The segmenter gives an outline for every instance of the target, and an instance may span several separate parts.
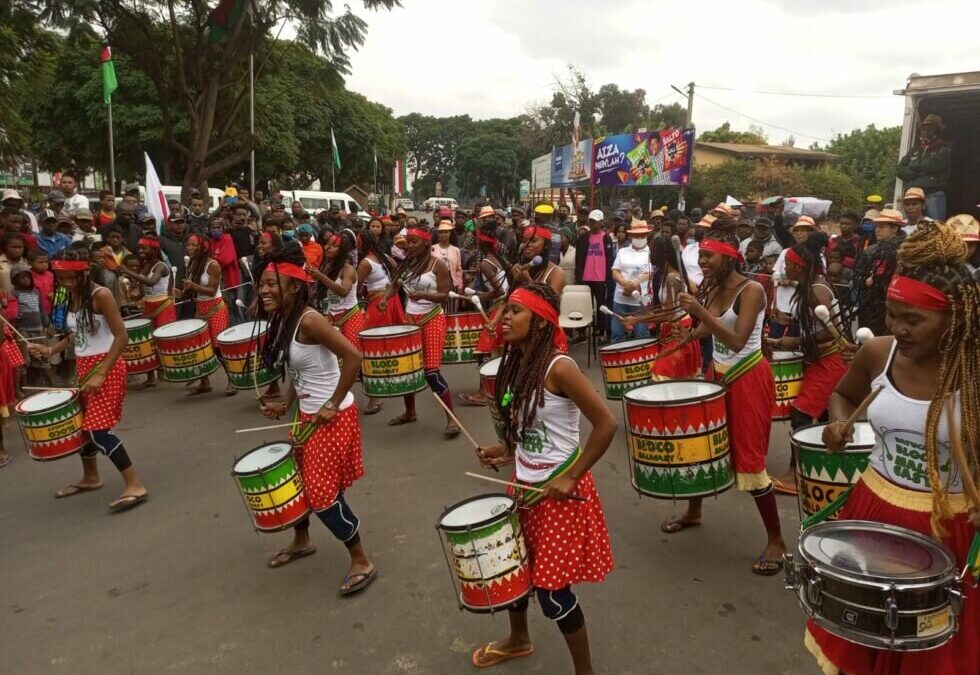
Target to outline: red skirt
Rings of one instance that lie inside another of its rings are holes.
[[[666,357],[660,358],[654,361],[652,370],[656,379],[664,380],[677,379],[689,379],[696,378],[700,375],[702,364],[700,344],[699,340],[691,340],[687,345]],[[671,324],[663,323],[660,326],[660,354],[677,348],[679,343],[671,337]],[[685,316],[678,322],[681,327],[690,328],[692,324],[690,316]]]
[[[364,475],[361,434],[356,403],[339,412],[328,424],[318,426],[312,436],[302,445],[294,444],[294,454],[300,467],[306,499],[312,509],[318,511],[328,508],[336,499],[338,494],[348,488],[358,479]],[[300,413],[300,422],[310,422],[314,415]]]
[[[379,291],[369,296],[369,300],[365,312],[365,322],[367,328],[373,328],[394,325],[405,324],[408,322],[400,299],[397,294],[387,300],[385,311],[382,312],[380,308],[380,301],[384,294]]]
[[[820,628],[811,621],[807,624],[805,643],[826,675],[836,675],[841,672],[851,675],[960,675],[980,673],[980,590],[967,582],[960,587],[965,596],[959,620],[959,629],[952,639],[944,645],[935,649],[917,652],[896,652],[875,649],[851,643]],[[908,491],[893,484],[869,468],[857,483],[840,514],[840,519],[868,520],[903,527],[931,537],[931,494]],[[958,569],[963,569],[975,532],[966,517],[966,501],[962,495],[951,495],[952,505],[958,514],[953,521],[943,521],[949,536],[942,541],[954,554]]]
[[[358,334],[367,327],[365,315],[357,306],[347,319],[341,322],[344,316],[348,314],[348,311],[334,313],[329,315],[332,322],[340,331],[345,338],[359,351],[361,350]]]
[[[726,397],[726,408],[730,450],[736,477],[736,488],[747,491],[765,488],[771,483],[766,472],[766,462],[772,422],[771,418],[775,397],[774,383],[769,363],[764,359],[728,385],[728,393]],[[709,371],[709,378],[719,381],[723,378],[716,374],[713,366]]]
[[[24,366],[26,362],[24,356],[15,339],[15,335],[9,326],[4,325],[4,341],[0,347],[0,351],[6,359],[10,367],[14,369]]]
[[[814,363],[807,363],[804,368],[803,378],[799,394],[791,406],[810,417],[816,419],[821,418],[827,409],[831,395],[849,367],[843,361],[842,356],[839,352],[835,352]]]
[[[12,351],[6,348],[8,344],[13,344],[14,350],[23,362],[23,358],[20,350],[16,348],[16,343],[13,343],[8,337],[3,344],[3,348],[0,348],[0,416],[5,417],[9,417],[10,413],[9,408],[16,402],[15,387],[15,383],[17,376],[17,366],[14,366],[8,353]]]
[[[172,299],[168,296],[145,297],[144,306],[144,316],[152,321],[154,328],[158,328],[173,322],[177,321],[177,314],[176,307]]]
[[[228,311],[223,299],[220,295],[213,298],[196,299],[196,314],[197,318],[207,321],[212,344],[217,344],[217,336],[227,328],[229,323],[229,316]]]
[[[125,361],[119,357],[106,376],[103,384],[96,392],[80,394],[84,417],[82,428],[86,430],[105,430],[113,428],[121,419],[125,392],[127,371]],[[76,355],[76,372],[80,383],[86,374],[101,362],[106,354],[91,356]]]
[[[519,516],[530,563],[532,585],[543,590],[559,590],[567,586],[583,582],[601,582],[614,566],[606,521],[593,477],[590,470],[579,481],[574,494],[585,497],[587,501],[543,499],[530,507],[519,507]]]
[[[482,330],[475,347],[474,352],[480,354],[492,354],[494,350],[502,348],[504,344],[502,330],[502,322],[498,322],[495,328],[491,331],[490,327],[493,323],[496,317],[500,315],[505,307],[502,301],[490,310],[488,316],[489,322]]]
[[[423,351],[423,366],[426,371],[440,370],[447,331],[447,321],[445,313],[440,311],[423,323],[421,322],[430,314],[406,314],[409,322],[422,327]]]

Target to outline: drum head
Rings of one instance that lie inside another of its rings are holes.
[[[853,430],[853,441],[847,444],[844,451],[866,452],[874,446],[875,438],[872,426],[867,422],[857,422]],[[822,433],[827,424],[817,424],[798,429],[792,433],[792,442],[806,447],[825,448],[822,438]]]
[[[24,399],[16,406],[16,410],[25,413],[30,413],[48,410],[61,406],[71,400],[76,394],[71,390],[57,389],[42,392],[32,395]]]
[[[452,530],[465,530],[469,528],[476,529],[496,520],[510,511],[515,503],[514,499],[505,494],[488,494],[466,500],[451,507],[444,513],[439,523],[440,527]]]
[[[147,326],[152,324],[152,321],[150,319],[142,318],[133,318],[124,320],[124,325],[127,330],[131,328],[139,328]]]
[[[218,342],[231,343],[248,340],[255,336],[260,336],[268,331],[268,323],[265,321],[250,321],[245,323],[240,324],[230,327],[218,334],[217,339]]]
[[[290,453],[292,445],[286,442],[276,442],[261,446],[249,452],[238,460],[233,467],[233,472],[245,474],[254,473],[270,467],[274,465]]]
[[[483,364],[479,369],[479,375],[486,377],[494,377],[498,374],[499,368],[502,362],[502,357],[496,357]]]
[[[393,325],[389,326],[384,326],[365,329],[359,332],[359,336],[370,338],[375,337],[388,337],[408,334],[421,330],[418,326],[412,325]]]
[[[773,353],[771,362],[784,362],[802,360],[804,356],[800,353],[791,351],[774,351]]]
[[[932,540],[916,532],[903,528],[866,521],[840,521],[821,523],[802,532],[799,544],[800,552],[815,563],[846,574],[865,578],[901,581],[924,581],[945,576],[953,569],[953,559],[949,553]]]
[[[633,349],[646,347],[655,344],[659,341],[651,338],[638,338],[624,341],[600,347],[598,351],[601,353],[614,353],[622,351],[627,351]]]
[[[720,383],[696,380],[675,380],[648,385],[634,389],[626,393],[624,398],[630,401],[652,403],[675,404],[703,399],[724,392],[724,388]]]
[[[208,325],[205,321],[198,319],[188,319],[174,322],[157,328],[153,333],[154,338],[172,338],[191,334],[197,332]]]

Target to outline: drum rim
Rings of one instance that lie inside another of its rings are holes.
[[[647,338],[636,338],[617,343],[601,346],[597,351],[601,354],[611,354],[629,350],[641,348],[659,344],[660,342],[659,338],[651,337]],[[638,343],[647,343],[642,345],[635,345],[625,348],[622,346],[629,342]]]
[[[421,332],[421,327],[414,324],[393,324],[388,326],[379,326],[366,328],[358,332],[358,337],[361,338],[366,334],[368,339],[374,339],[386,337],[398,337],[416,332]],[[384,329],[405,329],[397,332],[375,334],[369,333],[372,331],[386,330]]]
[[[942,582],[955,580],[958,572],[955,558],[949,549],[940,542],[913,530],[890,524],[864,520],[834,520],[815,524],[801,532],[798,540],[797,549],[801,559],[811,568],[839,580],[860,585],[882,587],[886,590],[893,586],[897,589],[937,585]],[[869,528],[886,531],[903,536],[932,548],[946,560],[946,570],[935,574],[901,580],[897,577],[888,577],[877,573],[862,574],[841,569],[824,561],[817,560],[804,549],[804,543],[808,538],[825,530]]]
[[[256,340],[264,335],[268,330],[268,322],[263,320],[255,320],[229,327],[219,333],[216,337],[216,342],[219,344],[231,345]],[[223,340],[222,338],[223,334],[249,324],[265,324],[265,329],[258,334],[250,333],[248,337],[234,340]]]
[[[827,451],[826,446],[806,442],[797,440],[796,434],[815,427],[827,427],[831,423],[818,423],[804,426],[791,431],[791,435],[790,440],[792,445],[811,450],[822,450]],[[873,450],[875,444],[874,440],[869,446],[859,445],[852,440],[843,450],[837,453],[827,453],[830,454],[857,454],[868,453]],[[870,422],[864,421],[859,421],[855,425],[862,424],[871,427],[873,433],[874,429]]]
[[[497,367],[497,371],[493,375],[494,378],[499,372],[499,367],[502,363],[503,357],[494,357],[481,365],[478,371],[480,377],[492,377],[489,373],[484,374],[484,368],[488,367],[491,364],[496,362]]]
[[[133,327],[131,328],[143,327],[147,325],[152,325],[152,320],[144,317],[131,317],[123,320],[124,325],[128,328]]]
[[[807,601],[801,597],[800,602],[809,618],[826,631],[849,642],[874,649],[896,651],[900,653],[931,650],[939,647],[951,640],[958,630],[958,621],[952,616],[950,622],[945,631],[926,638],[898,637],[892,639],[856,630],[849,630],[835,623],[810,607]]]
[[[798,361],[802,362],[805,358],[805,355],[799,352],[795,352],[790,350],[774,350],[772,353],[772,359],[770,359],[770,364],[777,363],[790,363]],[[792,358],[781,358],[777,359],[778,354],[788,354],[792,355]]]
[[[445,508],[439,518],[436,528],[448,532],[465,532],[480,529],[512,515],[516,512],[517,500],[507,493],[499,492],[497,493],[485,493],[468,498]],[[504,514],[500,514],[475,523],[472,523],[465,526],[444,526],[443,521],[448,514],[460,507],[472,502],[489,497],[505,497],[511,501],[511,508]]]
[[[293,457],[293,444],[288,440],[281,440],[264,443],[249,450],[235,460],[231,471],[233,476],[253,476],[263,472],[266,472],[276,468],[287,459]],[[235,468],[240,462],[253,453],[257,451],[272,445],[278,445],[283,444],[289,446],[289,451],[275,463],[261,469],[248,472],[240,471]]]
[[[622,401],[644,406],[657,407],[672,407],[682,405],[686,405],[693,402],[710,402],[727,393],[727,387],[721,383],[708,380],[698,379],[674,379],[670,380],[657,382],[652,382],[643,386],[634,388],[624,393]],[[693,383],[701,385],[705,384],[719,387],[718,391],[706,397],[698,397],[679,399],[674,399],[664,402],[658,402],[630,399],[630,395],[644,388],[654,386],[675,384],[678,383]]]
[[[46,391],[38,392],[19,401],[14,407],[14,412],[20,415],[33,415],[41,413],[51,413],[61,408],[78,399],[78,392],[74,390],[66,388],[53,388]],[[25,410],[22,405],[34,398],[61,392],[65,392],[69,394],[69,398],[52,407],[35,410]]]
[[[208,324],[206,320],[193,318],[195,319],[184,319],[168,323],[153,330],[153,337],[156,339],[173,339],[184,338],[196,335],[203,330],[208,330]],[[197,328],[188,332],[169,335],[157,336],[158,332],[175,326],[181,323],[192,323],[190,322],[201,323]]]

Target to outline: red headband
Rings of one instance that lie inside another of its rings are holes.
[[[55,259],[50,261],[50,266],[53,271],[62,271],[77,272],[89,270],[89,264],[87,261],[77,260],[69,260]]]
[[[260,236],[270,242],[274,241],[273,240],[272,235],[269,231],[263,230]]]
[[[160,249],[161,247],[159,240],[147,238],[140,238],[138,241],[138,245],[145,246],[153,248]]]
[[[339,246],[343,240],[341,236],[337,234],[332,234],[327,240],[327,245],[332,246]]]
[[[740,252],[733,246],[727,243],[714,239],[706,238],[701,241],[699,245],[699,250],[704,250],[735,259],[742,263],[744,260]]]
[[[406,237],[415,237],[423,239],[430,239],[431,237],[429,233],[425,230],[420,229],[416,228],[409,228],[406,233]]]
[[[202,241],[201,237],[195,234],[193,234],[188,237],[188,241],[192,241],[192,240],[196,243],[200,245]]]
[[[532,236],[542,238],[546,240],[550,240],[552,234],[550,228],[530,226],[524,229],[523,236],[526,239]]]
[[[291,263],[275,263],[268,266],[267,269],[271,269],[280,275],[290,277],[303,282],[308,281],[308,276],[305,270],[298,265]]]
[[[477,235],[477,239],[482,242],[496,244],[497,242],[496,238],[478,231]]]
[[[787,250],[786,259],[801,267],[806,267],[806,264],[803,258],[791,248]]]
[[[925,283],[912,278],[895,274],[892,278],[887,291],[887,298],[928,310],[933,311],[950,311],[951,303],[945,294],[938,289]]]
[[[509,301],[519,304],[545,320],[556,328],[553,344],[558,351],[567,352],[568,348],[566,336],[559,323],[559,315],[557,310],[543,298],[528,290],[519,288],[510,295]]]

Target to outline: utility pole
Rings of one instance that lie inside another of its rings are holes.
[[[250,200],[255,201],[255,97],[254,64],[254,47],[250,49],[249,60],[249,68],[250,90],[249,94],[250,102],[250,135],[252,148],[250,154]]]
[[[685,129],[693,129],[692,119],[693,111],[693,102],[695,87],[695,82],[689,82],[687,88],[687,109]],[[685,200],[686,186],[682,185],[680,189],[678,200],[678,209],[684,213],[686,205]],[[688,150],[691,154],[692,167],[693,165],[694,143],[692,138],[692,145]],[[684,92],[671,84],[671,88],[684,96]]]
[[[116,189],[115,184],[114,140],[113,123],[111,97],[107,105],[108,114],[108,139],[109,153],[110,175],[110,189],[115,194]]]

